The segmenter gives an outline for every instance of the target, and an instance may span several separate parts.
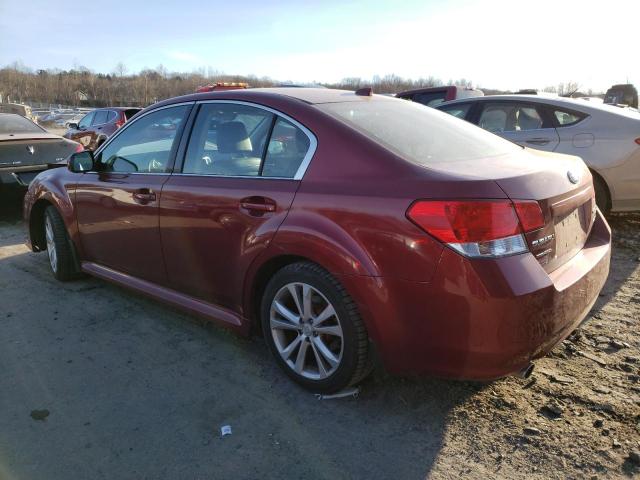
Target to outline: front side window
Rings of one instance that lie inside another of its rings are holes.
[[[186,119],[189,106],[184,105],[156,110],[133,122],[108,144],[100,153],[97,159],[100,171],[130,173],[163,173],[168,171],[171,155],[183,123]]]
[[[478,124],[482,128],[494,133],[513,132],[532,130],[543,128],[543,121],[537,109],[533,106],[515,103],[488,103],[487,101],[484,105]]]
[[[472,104],[468,103],[466,104],[458,104],[447,106],[439,107],[439,109],[457,118],[465,119],[470,109]]]
[[[101,125],[106,123],[107,121],[108,114],[109,112],[105,110],[100,110],[95,112],[95,115],[93,120],[92,125]]]
[[[91,125],[95,112],[90,112],[81,119],[78,125],[80,129],[85,129],[87,128]]]
[[[561,110],[554,110],[554,115],[557,121],[560,126],[569,126],[577,123],[587,116],[580,114],[574,112],[570,112]]]
[[[294,178],[310,146],[309,137],[298,127],[281,117],[263,109],[242,104],[226,103],[211,103],[202,105],[195,123],[186,155],[182,172],[186,174],[202,175]]]

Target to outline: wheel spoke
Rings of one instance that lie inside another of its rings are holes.
[[[271,322],[271,328],[286,330],[297,330],[299,329],[299,325],[288,322],[280,321],[282,320],[272,319]]]
[[[332,368],[338,366],[338,360],[328,347],[323,342],[320,337],[313,337],[312,340],[315,346],[320,354],[329,364]]]
[[[300,317],[287,308],[282,304],[278,301],[275,301],[273,305],[274,305],[276,311],[283,317],[294,325],[298,325],[300,322]]]
[[[299,373],[302,373],[305,365],[306,353],[309,345],[309,341],[305,337],[301,342],[296,359],[294,367],[295,371]]]
[[[320,378],[321,379],[325,378],[329,375],[328,374],[321,356],[318,351],[316,346],[315,343],[311,343],[312,348],[316,362],[318,366],[318,371]]]
[[[319,327],[315,328],[315,332],[319,334],[323,334],[330,335],[342,338],[342,330],[340,326],[337,325],[335,326]]]
[[[295,304],[298,311],[298,316],[302,318],[303,312],[303,310],[301,300],[298,293],[298,288],[296,284],[291,284],[287,287],[290,294],[293,299]]]
[[[311,309],[312,292],[313,292],[310,286],[306,284],[303,284],[303,311],[302,318],[306,320],[312,318],[312,307]]]
[[[332,305],[328,304],[325,308],[314,320],[314,325],[319,325],[335,315],[335,311]]]
[[[302,339],[302,335],[298,335],[287,347],[283,349],[281,353],[284,359],[287,360],[298,345],[301,343]]]

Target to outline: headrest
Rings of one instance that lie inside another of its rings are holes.
[[[236,121],[222,123],[217,126],[217,145],[219,153],[234,153],[252,151],[252,145],[245,126],[242,122]]]

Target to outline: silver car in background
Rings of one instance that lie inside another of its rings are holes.
[[[592,171],[598,206],[604,212],[640,211],[640,114],[637,110],[594,103],[578,99],[532,95],[496,95],[451,101],[437,106],[438,109],[468,121],[525,147],[580,156]]]

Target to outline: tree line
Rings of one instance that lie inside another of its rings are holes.
[[[5,101],[20,103],[27,102],[54,105],[58,104],[91,107],[116,106],[145,106],[164,99],[186,94],[193,93],[199,86],[220,82],[243,82],[252,87],[268,87],[288,83],[277,81],[267,77],[232,75],[200,69],[190,73],[170,72],[162,65],[154,69],[145,69],[133,74],[129,74],[125,65],[120,63],[108,74],[96,73],[85,67],[80,66],[67,70],[51,69],[31,70],[19,62],[14,63],[0,69],[0,97]],[[345,78],[338,82],[322,84],[327,87],[353,90],[365,86],[372,86],[376,93],[394,93],[415,88],[439,86],[445,83],[440,79],[433,77],[409,79],[394,75],[384,75],[366,79],[355,77]],[[472,87],[473,83],[468,79],[450,80],[445,84]],[[546,90],[555,90],[559,93],[566,92],[565,84],[560,84],[557,88],[548,86]],[[502,93],[498,90],[484,89],[486,94]],[[576,84],[570,82],[571,88]]]

